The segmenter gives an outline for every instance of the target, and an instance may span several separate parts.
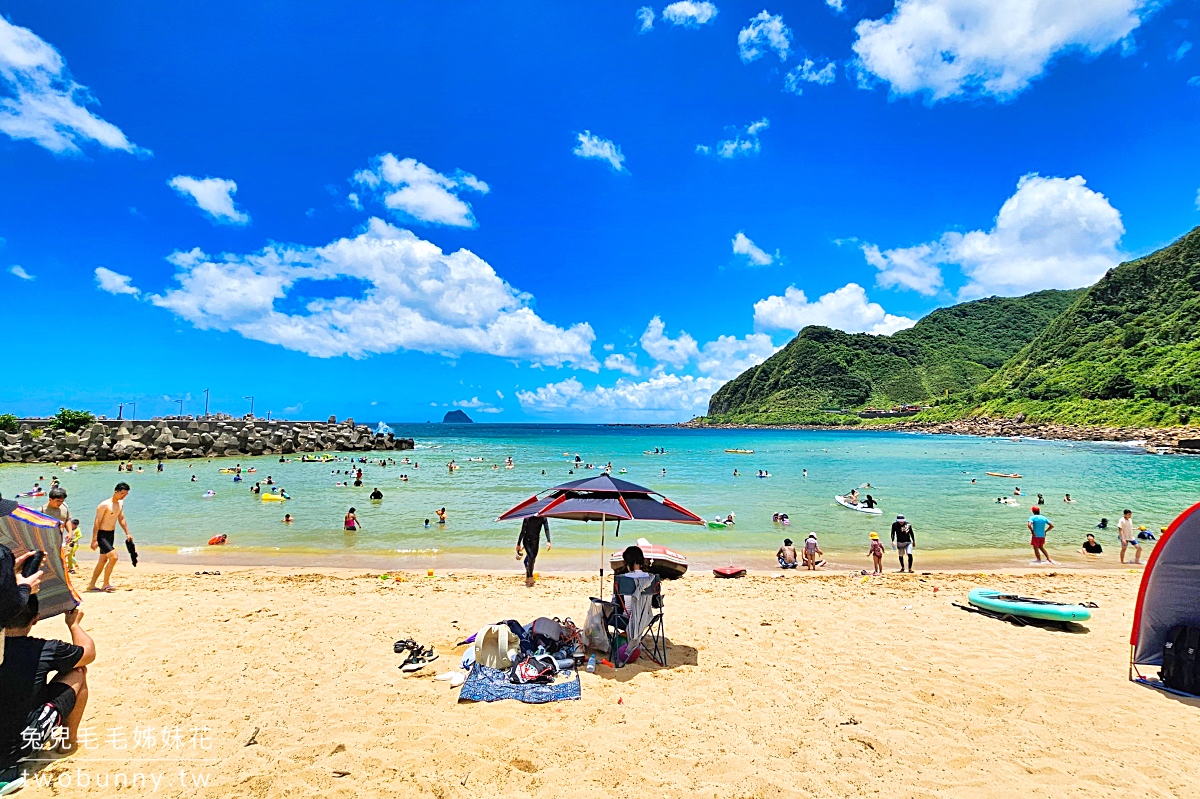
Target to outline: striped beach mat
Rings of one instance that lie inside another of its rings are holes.
[[[17,557],[26,552],[38,550],[46,553],[42,568],[44,573],[38,594],[40,616],[44,619],[63,613],[78,606],[81,600],[71,583],[63,555],[62,534],[57,520],[8,500],[0,500],[0,542],[9,547]]]

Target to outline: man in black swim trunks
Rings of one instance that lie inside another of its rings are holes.
[[[547,545],[547,549],[551,548],[550,527],[547,519],[538,517],[529,517],[523,520],[516,548],[518,558],[524,549],[524,563],[526,570],[526,586],[531,588],[534,584],[534,567],[539,551],[541,531],[544,527]]]
[[[907,554],[907,572],[912,573],[913,557],[912,552],[915,545],[915,534],[911,525],[903,515],[898,515],[891,527],[891,540],[898,552],[901,567],[898,572],[905,573],[905,557]]]
[[[123,500],[129,495],[130,487],[127,483],[121,482],[115,486],[112,498],[103,501],[98,505],[94,522],[91,549],[99,551],[99,556],[87,591],[98,590],[108,592],[114,590],[110,583],[112,573],[118,558],[115,548],[115,529],[118,523],[125,532],[127,542],[132,540],[123,511]],[[96,583],[103,572],[104,585],[97,590]]]
[[[95,660],[95,648],[92,639],[82,628],[83,611],[71,610],[65,616],[72,643],[30,637],[29,632],[38,619],[38,601],[35,593],[20,610],[4,622],[4,656],[0,667],[0,780],[10,781],[17,776],[11,772],[20,759],[51,743],[64,752],[74,750],[79,725],[87,702],[86,666]],[[48,681],[51,671],[56,675]]]

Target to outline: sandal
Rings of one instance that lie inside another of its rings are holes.
[[[438,654],[431,648],[424,648],[411,653],[406,663],[400,666],[401,671],[405,673],[412,673],[418,671],[438,658]]]
[[[394,653],[399,654],[409,651],[419,650],[420,646],[412,639],[402,639],[394,642]]]

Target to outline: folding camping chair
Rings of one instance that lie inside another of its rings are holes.
[[[613,601],[609,603],[593,596],[590,600],[600,606],[609,647],[609,658],[618,669],[630,662],[632,653],[649,643],[645,653],[656,663],[663,666],[667,665],[664,618],[664,606],[660,580],[657,576],[636,577],[616,575]],[[620,656],[624,637],[624,659]]]

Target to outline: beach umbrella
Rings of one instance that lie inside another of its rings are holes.
[[[521,520],[532,517],[601,522],[600,582],[603,589],[605,535],[607,521],[616,520],[618,536],[621,521],[657,521],[704,525],[704,519],[651,489],[604,474],[562,484],[535,495],[500,515],[496,521]]]

